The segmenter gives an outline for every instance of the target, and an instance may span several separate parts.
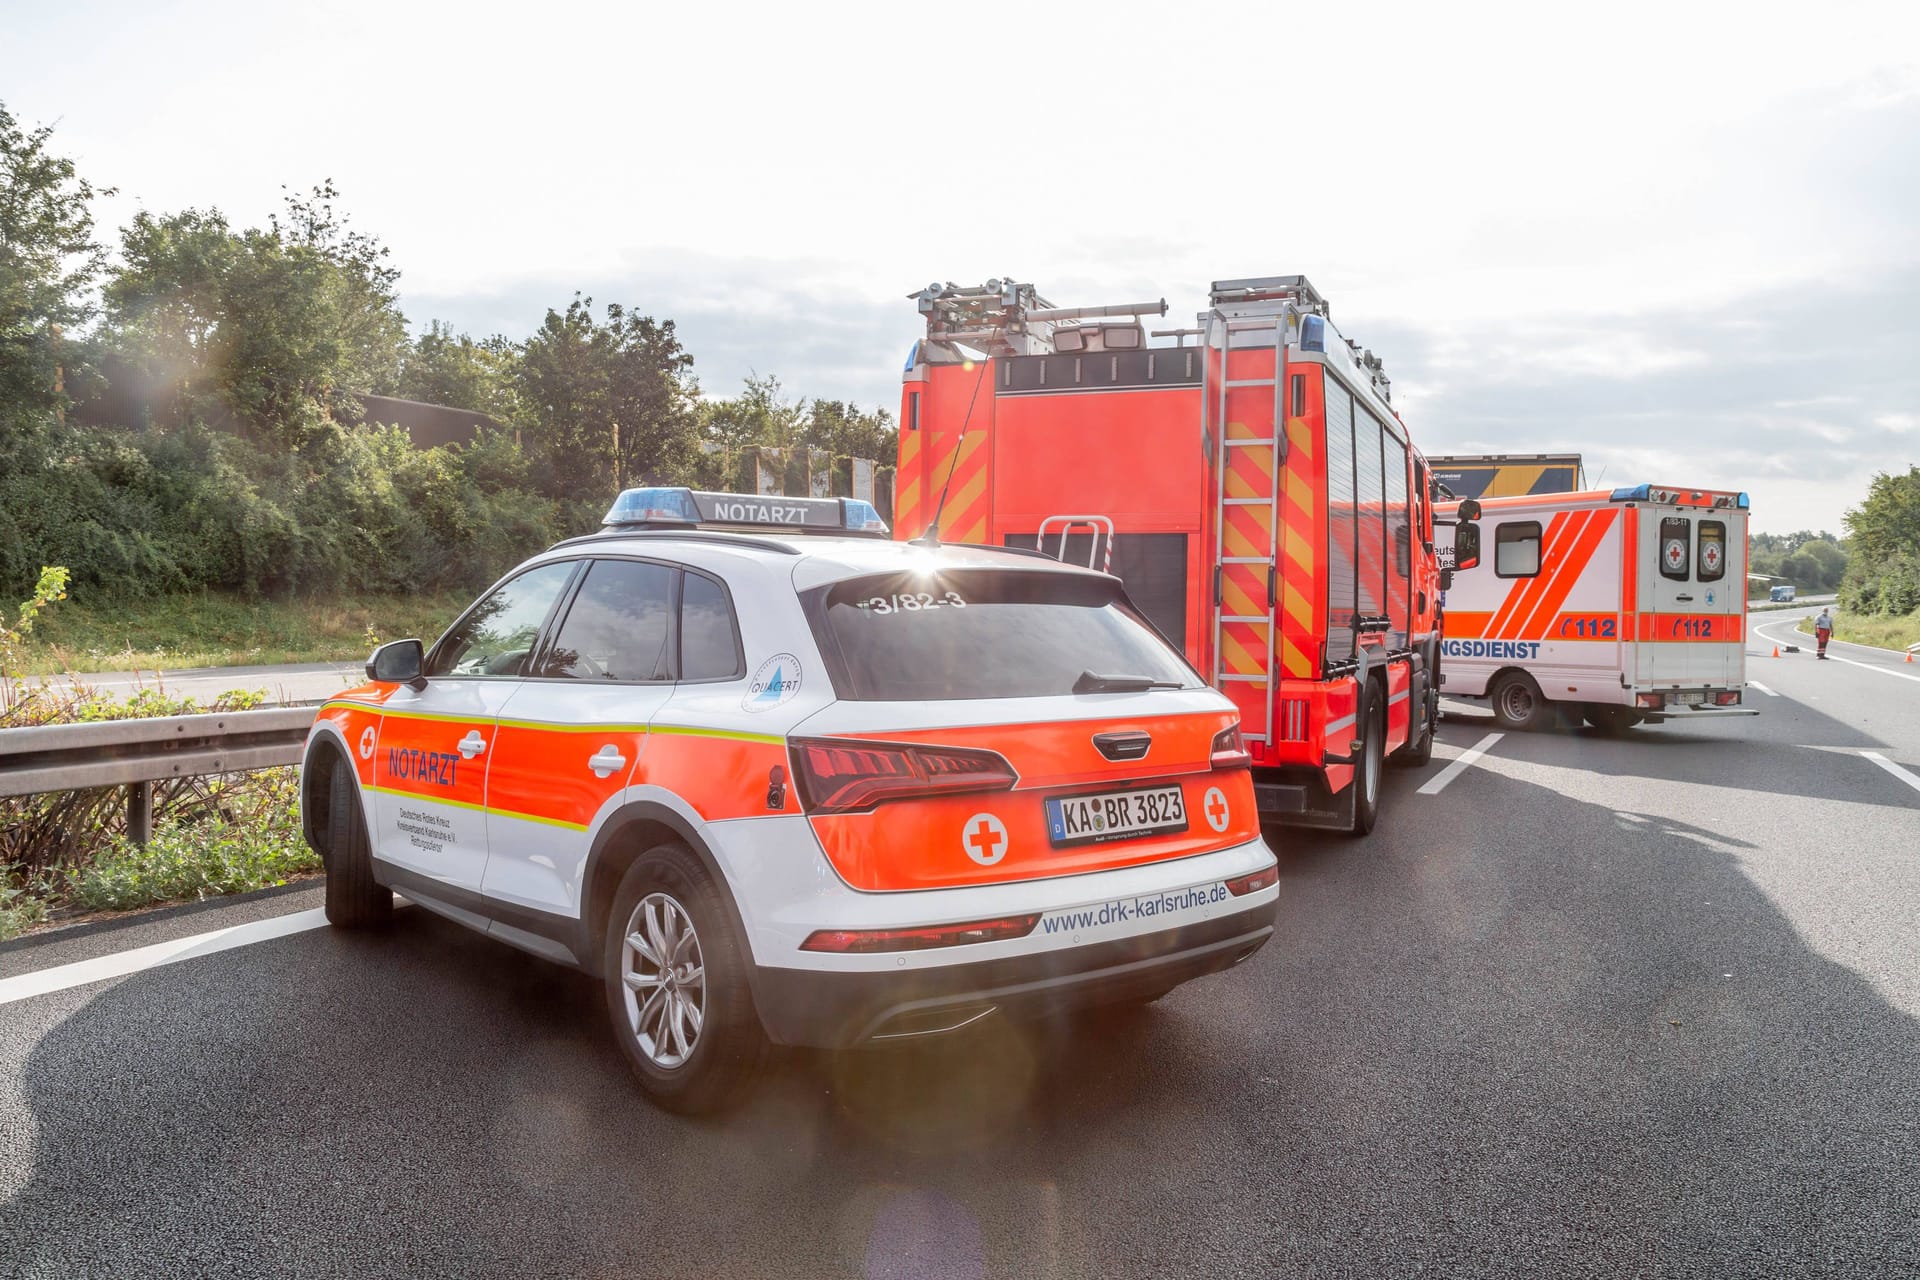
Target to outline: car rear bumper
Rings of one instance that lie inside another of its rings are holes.
[[[1233,967],[1262,947],[1272,934],[1278,901],[1270,899],[1246,910],[1162,931],[1087,945],[1009,956],[979,962],[893,971],[841,972],[761,966],[752,982],[763,1025],[775,1042],[829,1048],[942,1034],[993,1016],[1026,1020],[1072,1009],[1151,997],[1192,979]]]

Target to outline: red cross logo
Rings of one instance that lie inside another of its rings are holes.
[[[1217,786],[1209,789],[1203,801],[1203,812],[1210,827],[1217,833],[1224,833],[1229,826],[1230,809],[1223,791]]]
[[[1683,564],[1685,555],[1684,547],[1680,541],[1669,541],[1667,544],[1666,557],[1670,566],[1677,569]]]
[[[993,866],[1004,858],[1008,850],[1008,837],[1003,823],[992,814],[979,813],[969,818],[963,829],[963,845],[968,857],[982,866]]]

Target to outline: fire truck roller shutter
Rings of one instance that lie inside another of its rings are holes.
[[[1329,375],[1325,387],[1325,406],[1327,469],[1327,515],[1328,593],[1326,623],[1326,663],[1337,664],[1353,659],[1356,639],[1351,624],[1358,607],[1358,568],[1356,558],[1356,518],[1352,400],[1348,391]]]
[[[1358,610],[1363,616],[1378,617],[1387,614],[1389,569],[1391,564],[1388,541],[1383,470],[1383,424],[1363,405],[1356,403],[1352,414],[1357,507],[1357,532],[1355,550],[1358,584]]]
[[[1175,533],[1120,533],[1115,536],[1111,571],[1121,579],[1132,602],[1177,650],[1186,651],[1187,619],[1187,571],[1188,535]],[[1062,559],[1068,563],[1087,565],[1091,551],[1092,532],[1069,533]],[[1036,534],[1006,534],[1003,545],[1032,549],[1037,546]],[[1057,552],[1059,544],[1057,533],[1049,533],[1048,553]]]
[[[1389,432],[1384,432],[1383,439],[1387,550],[1388,604],[1386,612],[1390,619],[1389,647],[1397,651],[1410,645],[1411,623],[1412,526],[1415,515],[1409,506],[1407,448]]]

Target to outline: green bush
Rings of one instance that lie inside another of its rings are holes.
[[[64,895],[68,906],[84,910],[127,910],[156,903],[199,899],[266,888],[321,870],[321,861],[302,839],[297,809],[297,770],[270,770],[213,790],[209,805],[191,818],[160,824],[145,847],[118,836],[67,876]]]
[[[261,596],[478,590],[530,553],[558,540],[583,518],[525,485],[530,464],[508,435],[487,432],[468,447],[416,449],[398,428],[342,427],[328,421],[314,424],[304,448],[294,452],[195,424],[168,432],[60,428],[0,459],[0,594],[26,591],[43,563],[73,564],[75,597],[96,601],[207,589]]]

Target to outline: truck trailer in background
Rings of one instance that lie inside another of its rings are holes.
[[[1570,493],[1586,487],[1581,455],[1571,454],[1513,454],[1432,456],[1427,460],[1435,479],[1456,498],[1483,498]]]

